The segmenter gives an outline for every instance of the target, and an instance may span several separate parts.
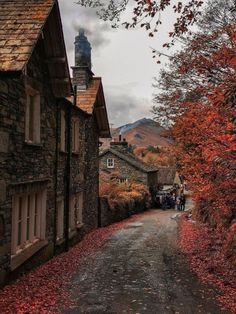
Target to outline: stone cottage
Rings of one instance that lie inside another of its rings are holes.
[[[70,77],[58,4],[57,0],[46,0],[10,1],[0,0],[0,146],[0,284],[4,283],[10,276],[35,266],[47,260],[56,253],[68,248],[72,244],[80,240],[84,234],[97,226],[98,190],[98,157],[99,137],[110,136],[101,79],[93,78],[90,65],[77,59],[74,70],[74,84],[79,88],[73,88]],[[78,37],[76,43],[76,51],[82,51]]]
[[[116,142],[111,142],[109,148],[100,153],[99,157],[100,161],[100,175],[106,178],[111,179],[117,179],[119,183],[131,182],[132,181],[146,185],[149,188],[157,186],[158,174],[157,168],[147,164],[136,158],[127,142],[125,140],[121,141]]]

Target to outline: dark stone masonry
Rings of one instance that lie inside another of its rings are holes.
[[[150,201],[148,195],[145,195],[131,199],[117,202],[113,202],[111,205],[106,197],[100,197],[99,218],[99,227],[104,227],[116,222],[118,222],[131,216],[132,215],[142,212],[148,209],[150,205]]]
[[[101,80],[94,78],[89,64],[75,64],[74,73],[75,77],[73,83],[79,88],[72,88],[65,48],[58,4],[55,0],[50,5],[40,0],[43,21],[36,19],[37,7],[34,0],[21,2],[18,7],[21,18],[22,30],[25,26],[23,18],[29,8],[34,14],[30,17],[32,29],[26,28],[22,42],[17,32],[17,27],[11,23],[11,11],[15,7],[6,2],[6,10],[0,12],[0,20],[7,20],[12,27],[11,31],[7,30],[2,36],[7,40],[3,41],[7,47],[2,47],[0,41],[0,54],[3,61],[0,65],[0,286],[25,271],[42,263],[81,240],[84,235],[98,226],[99,190],[99,137],[110,137],[110,132]],[[77,72],[84,73],[85,81],[82,101]],[[97,113],[99,107],[103,108],[102,112]],[[77,44],[76,49],[82,48]],[[83,39],[87,40],[83,32]],[[95,85],[97,89],[90,89]],[[85,98],[90,100],[85,103]]]
[[[147,164],[136,158],[127,142],[123,141],[118,142],[111,142],[111,147],[101,152],[99,156],[100,175],[103,175],[108,180],[116,178],[120,182],[135,182],[143,184],[148,187],[156,186],[158,177],[158,169],[155,167]]]

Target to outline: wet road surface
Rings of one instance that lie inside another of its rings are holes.
[[[201,284],[190,271],[187,263],[177,247],[177,230],[176,211],[166,211],[153,210],[138,217],[137,221],[131,223],[121,230],[115,232],[100,249],[84,259],[72,283],[71,294],[77,305],[70,309],[64,310],[63,313],[68,314],[80,313],[97,314],[107,313],[112,314],[128,313],[133,314],[167,314],[171,313],[182,314],[208,313],[215,314],[228,312],[220,310],[215,300],[216,294],[211,288]]]

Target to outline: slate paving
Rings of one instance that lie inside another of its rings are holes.
[[[191,314],[200,313],[209,314],[228,313],[219,309],[216,301],[216,292],[210,287],[201,284],[196,277],[189,269],[183,255],[178,251],[177,242],[177,222],[176,211],[165,211],[153,210],[142,216],[122,229],[114,233],[99,250],[84,259],[71,284],[71,295],[76,304],[73,308],[62,310],[66,314],[84,313],[93,314],[120,314],[124,313],[135,314],[167,314],[171,313],[180,314]]]

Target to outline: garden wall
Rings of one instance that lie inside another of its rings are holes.
[[[100,197],[99,206],[99,227],[104,227],[127,218],[134,214],[147,210],[149,207],[149,197],[144,195],[145,196],[142,196],[127,200],[120,200],[109,202],[107,197]]]

